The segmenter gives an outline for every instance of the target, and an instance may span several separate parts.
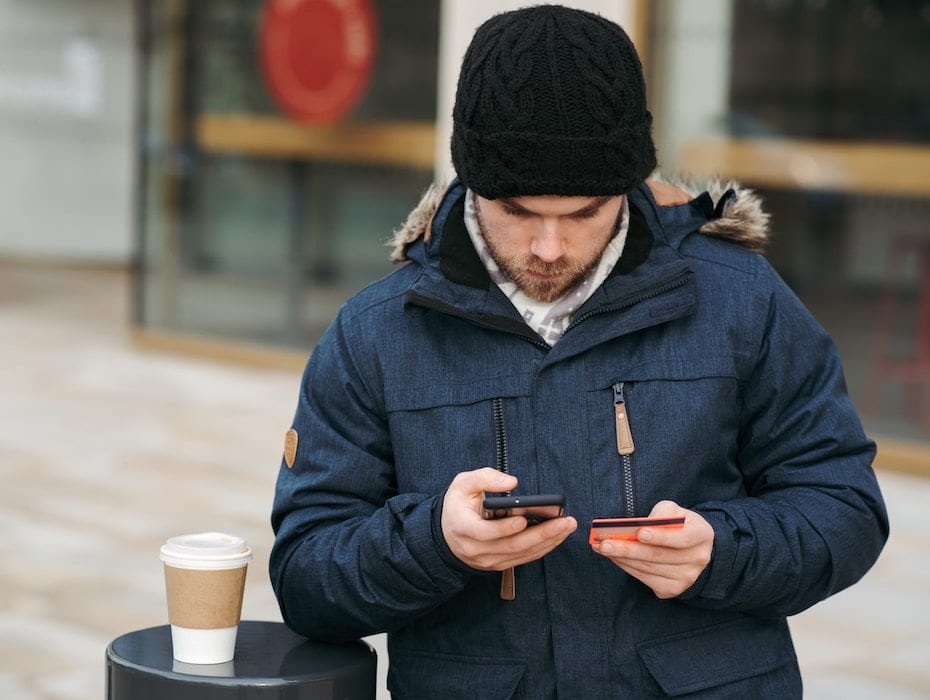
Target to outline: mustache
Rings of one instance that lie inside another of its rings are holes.
[[[587,265],[574,261],[568,260],[564,260],[553,262],[546,262],[531,254],[525,254],[513,260],[513,266],[519,269],[523,269],[535,274],[548,275],[580,274],[587,271]]]

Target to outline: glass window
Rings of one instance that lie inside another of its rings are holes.
[[[831,0],[713,0],[691,3],[664,0],[655,3],[647,63],[663,169],[695,178],[709,176],[732,177],[762,193],[772,217],[772,243],[767,256],[836,340],[845,366],[851,396],[861,410],[868,430],[884,437],[930,442],[930,227],[930,75],[930,4],[921,1],[875,0],[848,3]]]
[[[360,287],[392,270],[384,243],[432,180],[438,60],[438,2],[385,0],[373,2],[378,35],[376,57],[369,84],[347,118],[335,125],[315,126],[295,122],[284,115],[266,87],[258,56],[258,38],[263,3],[258,0],[144,0],[141,4],[143,86],[141,100],[143,119],[140,142],[141,196],[137,323],[150,332],[223,338],[306,349],[318,338],[341,303]]]
[[[930,72],[923,69],[930,58],[930,4],[921,0],[878,0],[847,2],[836,0],[740,0],[733,4],[730,92],[730,133],[739,136],[774,136],[807,139],[896,142],[930,142]]]

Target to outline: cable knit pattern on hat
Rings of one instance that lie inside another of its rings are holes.
[[[462,64],[453,113],[452,160],[459,177],[473,190],[485,198],[537,195],[599,196],[624,193],[646,178],[657,165],[651,134],[652,118],[647,108],[641,64],[630,39],[619,26],[593,13],[552,5],[543,5],[495,15],[477,29]]]

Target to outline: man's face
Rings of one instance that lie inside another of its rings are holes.
[[[547,195],[506,198],[491,200],[476,196],[478,222],[482,235],[495,262],[524,293],[537,301],[551,302],[557,299],[588,274],[597,264],[604,250],[616,231],[624,197],[575,197]]]

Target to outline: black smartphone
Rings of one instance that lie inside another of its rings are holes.
[[[560,494],[536,494],[519,496],[486,495],[483,501],[483,517],[487,519],[493,519],[520,515],[526,517],[530,525],[536,524],[545,520],[563,516],[564,514],[565,496]]]

